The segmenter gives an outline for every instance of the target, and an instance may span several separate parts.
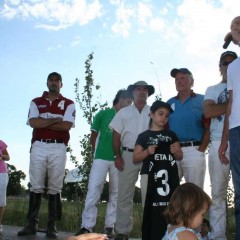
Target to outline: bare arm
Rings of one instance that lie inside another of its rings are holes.
[[[51,118],[47,119],[43,118],[31,118],[30,120],[29,118],[29,123],[32,128],[46,128],[51,129],[57,131],[69,131],[71,128],[73,124],[73,123],[68,121],[64,121],[60,118]]]
[[[5,149],[2,151],[2,155],[0,156],[0,160],[2,160],[6,161],[10,160],[10,157],[8,152],[7,149]]]
[[[209,99],[204,101],[204,114],[206,118],[215,118],[219,116],[220,116],[225,113],[227,105],[227,101],[226,103],[221,103],[217,104],[212,100]]]
[[[121,156],[120,151],[121,153],[121,136],[117,131],[113,130],[113,147],[115,158],[115,164],[116,168],[120,171],[122,171],[124,167],[124,161]]]
[[[232,101],[233,96],[233,92],[231,89],[229,92],[229,98],[227,106],[225,115],[224,124],[222,135],[221,143],[219,147],[218,154],[219,152],[219,157],[221,162],[226,165],[229,164],[229,159],[225,156],[228,147],[229,129],[229,117],[231,113]]]
[[[198,149],[198,151],[203,152],[205,151],[208,146],[208,145],[210,141],[210,119],[205,119],[204,121],[203,119],[203,123],[204,131],[203,136],[201,140],[201,143]]]
[[[69,131],[71,128],[73,124],[72,122],[66,121],[62,121],[58,122],[54,124],[48,126],[47,128],[50,129],[57,131]]]
[[[62,121],[62,119],[60,118],[51,118],[47,119],[43,118],[30,118],[29,121],[30,126],[33,128],[44,128],[49,127],[49,126]]]
[[[153,145],[149,146],[148,147],[147,149],[143,149],[141,145],[136,145],[134,149],[133,158],[133,163],[139,163],[143,161],[145,159],[150,155],[155,153],[155,148],[156,150],[157,145]]]
[[[198,240],[198,238],[196,234],[192,232],[186,230],[178,233],[177,232],[177,236],[178,240]]]
[[[92,151],[94,154],[96,141],[98,134],[98,132],[92,130],[91,133],[91,139]]]
[[[106,240],[108,239],[106,235],[105,234],[91,233],[85,233],[87,234],[83,234],[78,236],[70,236],[65,239],[67,240]]]

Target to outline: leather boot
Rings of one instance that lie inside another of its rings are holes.
[[[36,235],[36,233],[38,228],[39,218],[38,220],[39,211],[41,204],[41,193],[38,193],[30,192],[29,201],[29,205],[27,217],[29,221],[28,222],[28,223],[23,229],[18,232],[18,236],[25,236],[32,235]]]
[[[48,222],[46,236],[49,238],[57,238],[57,234],[58,232],[56,228],[56,220],[60,220],[62,215],[62,209],[61,198],[61,194],[59,193],[57,194],[49,194],[48,205]]]

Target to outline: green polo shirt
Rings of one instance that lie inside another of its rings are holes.
[[[109,125],[116,113],[114,109],[112,108],[110,109],[101,110],[101,111],[97,113],[93,120],[93,122],[91,128],[92,131],[96,131],[98,133],[98,137],[96,141],[96,147],[94,159],[101,159],[105,160],[114,161],[114,155],[112,141],[112,131],[109,127]]]

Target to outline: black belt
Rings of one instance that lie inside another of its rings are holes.
[[[182,147],[197,146],[198,146],[202,143],[199,141],[189,141],[185,142],[181,142],[180,145]]]
[[[64,143],[63,140],[53,139],[36,139],[36,141],[38,141],[46,143]]]
[[[122,147],[123,150],[130,152],[134,152],[134,149],[131,149],[127,147]]]

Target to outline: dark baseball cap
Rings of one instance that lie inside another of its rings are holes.
[[[180,69],[175,68],[171,70],[170,74],[174,79],[176,76],[176,74],[180,72],[186,74],[192,75],[192,73],[186,68],[178,68]]]
[[[150,108],[151,112],[155,112],[158,108],[167,108],[170,112],[171,114],[173,111],[173,110],[169,104],[165,102],[158,100],[156,100],[152,105]]]
[[[223,62],[225,57],[227,56],[231,56],[235,59],[234,60],[239,57],[237,55],[235,52],[231,51],[226,51],[222,53],[220,57],[220,63],[222,63]]]
[[[48,81],[51,77],[56,76],[62,83],[62,77],[59,73],[55,72],[53,72],[49,74],[47,79]]]

